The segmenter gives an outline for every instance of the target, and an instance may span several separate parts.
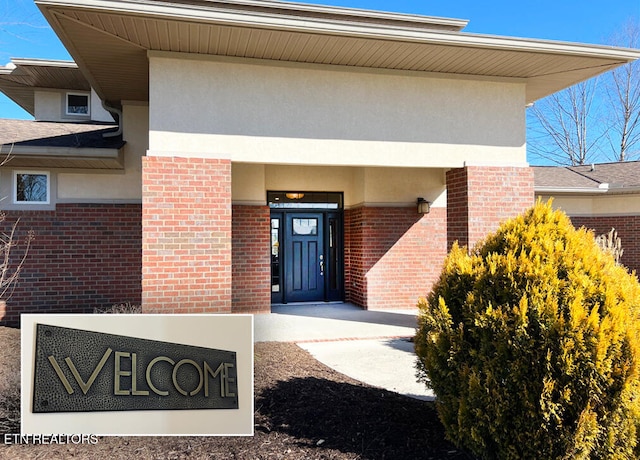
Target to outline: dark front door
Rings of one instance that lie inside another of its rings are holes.
[[[321,301],[325,300],[325,279],[324,225],[322,213],[293,213],[285,215],[285,257],[284,278],[286,302],[296,302]]]

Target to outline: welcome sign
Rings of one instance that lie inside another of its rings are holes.
[[[34,382],[33,413],[53,412],[112,411],[166,409],[238,409],[237,369],[235,352],[74,329],[37,323]]]
[[[243,436],[252,435],[254,430],[253,344],[253,315],[223,314],[23,314],[21,318],[21,434],[148,435]]]

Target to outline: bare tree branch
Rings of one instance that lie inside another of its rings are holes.
[[[597,108],[594,104],[597,86],[597,78],[578,84],[550,96],[536,103],[530,110],[530,130],[528,144],[530,153],[534,156],[558,164],[580,165],[595,161],[599,155],[599,142],[605,134],[594,120],[598,118]]]
[[[640,65],[637,61],[611,71],[606,87],[606,97],[610,106],[610,128],[607,137],[611,150],[610,158],[616,161],[625,161],[635,159],[640,156]],[[611,39],[612,44],[633,48],[640,47],[640,24],[636,21],[630,19]]]

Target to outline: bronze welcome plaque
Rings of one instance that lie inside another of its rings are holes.
[[[42,324],[36,324],[36,338],[32,413],[191,409],[238,409],[238,389],[236,359],[236,352],[89,331]]]

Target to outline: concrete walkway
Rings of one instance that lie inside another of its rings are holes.
[[[362,382],[420,399],[433,400],[433,393],[415,380],[415,355],[412,344],[408,339],[415,334],[417,310],[385,311],[364,310],[351,304],[338,303],[286,305],[272,307],[272,314],[254,315],[254,342],[270,341],[293,342],[309,352],[319,361],[339,372]]]

